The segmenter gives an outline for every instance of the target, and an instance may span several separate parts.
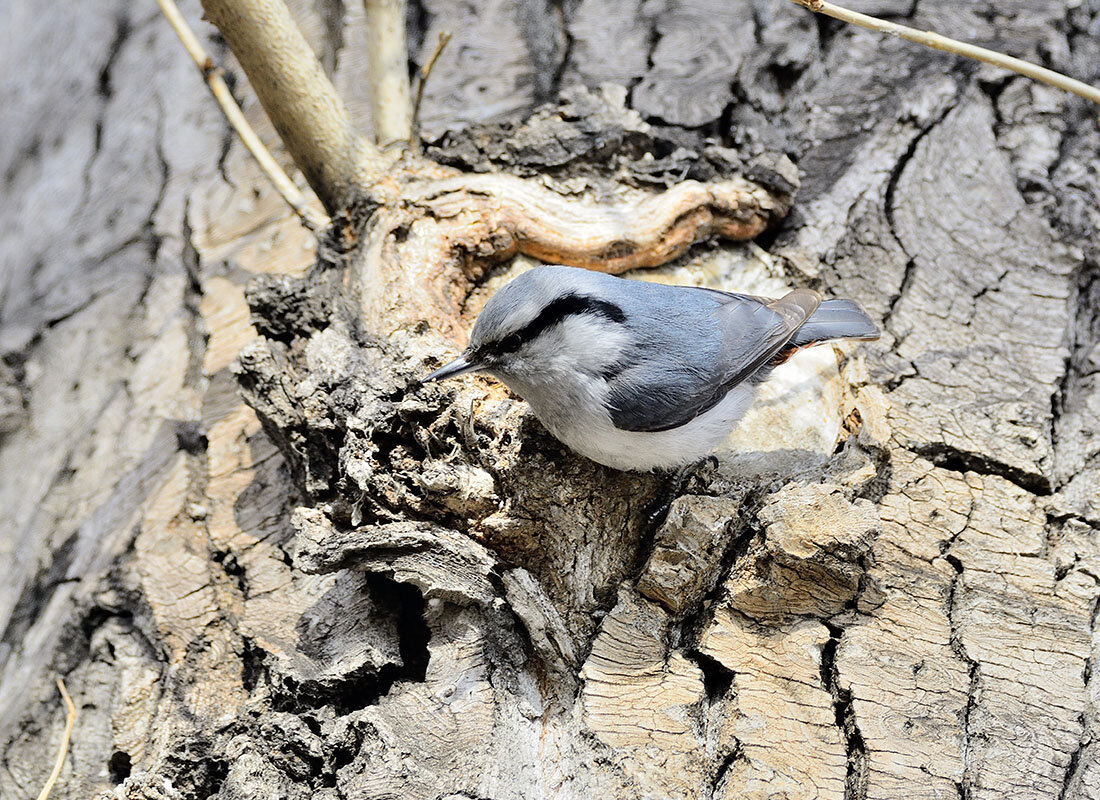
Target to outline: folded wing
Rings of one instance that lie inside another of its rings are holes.
[[[608,380],[612,422],[622,430],[652,432],[679,427],[717,405],[733,387],[750,377],[783,350],[821,304],[821,295],[809,289],[798,289],[777,300],[704,290],[723,299],[710,314],[699,314],[700,325],[714,325],[713,330],[698,330],[699,351],[663,352],[652,349]],[[716,343],[713,347],[701,346],[707,342]]]

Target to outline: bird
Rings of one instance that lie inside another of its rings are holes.
[[[775,367],[803,348],[842,339],[877,340],[879,329],[858,303],[848,299],[825,299],[813,289],[797,288],[777,299],[701,287],[668,285],[623,278],[583,268],[543,265],[520,274],[493,294],[477,317],[464,353],[422,379],[426,383],[480,371],[496,378],[527,402],[542,426],[572,450],[600,464],[622,471],[678,470],[702,461],[721,445],[749,409],[757,389]]]

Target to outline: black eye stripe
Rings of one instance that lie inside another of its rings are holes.
[[[496,355],[517,350],[549,328],[561,322],[569,316],[584,314],[599,316],[616,323],[624,323],[627,317],[619,306],[611,302],[587,296],[570,293],[557,298],[550,303],[527,325],[495,342],[487,343],[480,348],[484,353]]]

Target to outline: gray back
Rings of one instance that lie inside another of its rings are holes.
[[[538,324],[539,315],[554,301],[567,296],[595,298],[621,312],[622,316],[604,312],[629,330],[629,344],[616,364],[603,372],[608,385],[611,419],[620,429],[642,431],[663,430],[681,425],[717,404],[733,386],[751,376],[778,352],[819,302],[816,293],[800,290],[778,301],[699,288],[671,286],[623,279],[584,269],[545,265],[523,273],[496,293],[480,315],[471,336],[472,348]]]

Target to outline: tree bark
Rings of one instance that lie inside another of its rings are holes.
[[[1042,86],[813,17],[787,2],[422,3],[409,14],[412,51],[426,58],[440,29],[457,32],[427,88],[423,121],[435,167],[400,186],[431,188],[412,204],[352,208],[318,246],[236,143],[155,6],[106,0],[49,9],[22,1],[2,5],[0,29],[19,32],[4,50],[0,312],[0,797],[36,797],[52,766],[66,718],[53,679],[62,674],[79,710],[66,765],[50,797],[625,798],[1100,797],[1096,610],[1100,587],[1100,248],[1100,136],[1091,107]],[[454,350],[487,294],[529,260],[515,253],[589,261],[618,270],[678,259],[645,275],[770,294],[801,284],[861,300],[886,331],[882,342],[792,358],[718,460],[674,487],[659,476],[616,473],[564,451],[514,398],[485,378],[420,389],[412,380]],[[864,9],[1041,60],[1089,82],[1100,78],[1100,5],[1041,3],[1010,15],[1005,6],[883,0]],[[338,87],[356,86],[362,3],[295,3],[292,12]],[[638,218],[668,246],[655,258],[651,239],[598,236],[615,207],[649,208],[721,184],[736,200],[691,201],[692,217]],[[780,154],[795,159],[802,184],[790,215],[757,243],[689,244],[712,233],[756,234],[784,214],[795,184]],[[251,122],[288,168],[291,162],[228,53],[224,54]],[[555,203],[566,211],[556,239],[521,223]],[[745,212],[749,229],[720,227]],[[181,6],[198,28],[198,2]]]

